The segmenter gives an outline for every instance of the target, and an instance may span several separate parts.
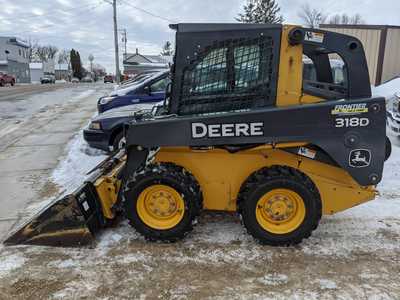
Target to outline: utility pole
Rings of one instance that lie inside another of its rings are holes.
[[[123,37],[124,45],[124,52],[126,58],[127,52],[127,33],[126,29],[123,29],[123,33],[124,39]]]
[[[117,17],[117,13],[116,0],[113,0],[113,4],[112,2],[113,8],[113,13],[114,31],[114,35],[115,53],[115,57],[116,73],[115,71],[116,83],[119,84],[120,82],[120,78],[119,59],[119,55],[118,36]]]

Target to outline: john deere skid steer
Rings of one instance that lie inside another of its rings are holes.
[[[169,88],[164,105],[158,108],[157,113],[140,115],[125,127],[126,149],[110,157],[94,170],[90,178],[74,193],[51,204],[35,217],[12,234],[4,243],[11,244],[35,244],[68,246],[83,245],[91,242],[95,233],[120,215],[125,216],[133,227],[149,240],[176,241],[192,230],[196,218],[202,210],[238,212],[249,234],[264,245],[290,245],[299,243],[316,229],[323,214],[333,214],[373,199],[376,193],[375,186],[381,181],[384,162],[390,154],[390,144],[386,136],[384,98],[371,98],[370,82],[363,46],[356,38],[336,33],[292,26],[256,24],[179,24],[170,26],[176,31],[176,51],[171,74],[172,84]],[[332,64],[341,61],[342,73],[333,72]]]

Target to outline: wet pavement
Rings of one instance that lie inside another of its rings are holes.
[[[93,84],[91,85],[66,85],[62,87],[56,85],[55,90],[50,92],[42,88],[37,90],[36,94],[26,97],[16,93],[12,96],[8,95],[7,101],[1,94],[5,91],[0,90],[0,189],[1,193],[0,202],[0,241],[27,212],[23,211],[27,206],[37,201],[42,201],[41,197],[46,194],[46,189],[50,189],[47,193],[52,194],[57,187],[50,187],[46,179],[50,173],[57,165],[67,143],[77,132],[95,113],[97,99],[111,88],[102,84]]]

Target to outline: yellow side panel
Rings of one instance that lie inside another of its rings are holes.
[[[115,215],[112,209],[113,206],[116,202],[118,197],[118,193],[121,186],[121,182],[117,179],[117,175],[124,166],[126,161],[122,161],[113,169],[109,173],[102,176],[95,181],[94,185],[99,198],[101,204],[104,217],[108,219],[114,219]]]
[[[282,30],[281,43],[279,67],[277,95],[276,103],[277,107],[305,104],[317,103],[325,100],[315,96],[304,94],[302,89],[303,81],[303,46],[301,45],[292,46],[289,44],[288,37],[289,32],[294,28],[299,26],[285,25]]]
[[[318,162],[267,146],[232,154],[222,150],[214,150],[196,151],[185,148],[164,148],[157,154],[156,161],[163,162],[172,162],[185,168],[195,176],[199,183],[203,192],[204,202],[204,208],[210,210],[235,211],[237,195],[243,182],[254,172],[266,166],[283,165],[298,169],[309,176],[313,181],[319,190],[323,204],[323,214],[330,214],[341,211],[372,199],[376,196],[373,188],[362,188],[353,180],[349,174],[342,169]]]
[[[280,55],[278,79],[278,83],[276,105],[279,106],[284,106],[299,105],[302,94],[302,87],[303,65],[302,59],[303,53],[303,49],[302,45],[290,46],[288,39],[288,34],[292,28],[297,26],[285,25],[282,30]]]

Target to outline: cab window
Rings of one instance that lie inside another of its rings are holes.
[[[168,78],[164,78],[162,79],[157,81],[152,84],[151,83],[150,90],[152,93],[157,92],[163,92],[165,91],[168,84],[169,80]]]
[[[347,96],[348,81],[347,78],[347,70],[344,62],[337,54],[331,53],[325,54],[317,54],[309,56],[305,55],[303,57],[303,92],[307,94],[323,98],[328,100],[332,100],[344,98]]]

